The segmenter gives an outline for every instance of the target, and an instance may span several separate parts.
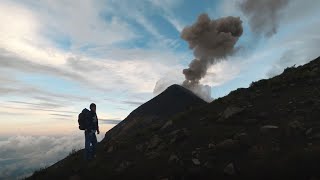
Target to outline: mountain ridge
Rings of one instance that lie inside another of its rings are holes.
[[[138,121],[151,122],[144,126],[137,126],[128,134],[123,134],[114,139],[106,134],[106,138],[99,143],[97,159],[88,163],[82,161],[82,150],[45,169],[34,174],[29,179],[116,179],[252,179],[308,179],[320,177],[318,163],[320,159],[320,86],[320,56],[314,60],[302,66],[286,68],[282,74],[266,80],[262,80],[252,83],[249,88],[240,88],[231,92],[227,96],[217,99],[210,103],[192,107],[163,119],[160,123],[149,116],[143,117]]]

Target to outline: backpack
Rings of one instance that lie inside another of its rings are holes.
[[[85,108],[86,109],[83,109],[81,113],[78,115],[78,119],[79,129],[81,130],[85,130],[87,127],[87,116],[90,111],[89,110]]]

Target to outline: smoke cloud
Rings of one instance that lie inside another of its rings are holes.
[[[208,14],[201,14],[193,25],[184,28],[181,33],[181,38],[187,41],[191,50],[192,48],[193,50],[195,58],[189,65],[189,68],[183,70],[183,74],[185,75],[185,81],[183,82],[183,86],[189,89],[202,98],[206,100],[209,96],[211,99],[211,90],[210,86],[202,85],[200,84],[200,80],[205,76],[210,65],[211,65],[231,54],[235,51],[235,45],[239,38],[243,34],[242,22],[239,17],[232,17],[232,16],[220,18],[215,20],[209,18]]]
[[[239,5],[242,12],[247,16],[249,20],[249,24],[252,31],[258,34],[264,34],[264,36],[269,37],[275,34],[277,31],[279,24],[279,19],[281,15],[282,9],[288,5],[289,1],[290,0],[242,0]]]
[[[214,99],[211,96],[211,86],[207,85],[200,84],[196,84],[196,85],[187,86],[187,88],[197,95],[202,99],[207,102],[210,102]]]

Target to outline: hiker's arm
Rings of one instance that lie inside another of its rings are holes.
[[[96,116],[97,118],[96,126],[97,128],[97,133],[100,134],[99,125],[98,123],[99,119],[98,121],[98,116]]]

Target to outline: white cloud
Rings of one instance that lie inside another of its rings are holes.
[[[178,8],[178,5],[183,1],[179,0],[168,1],[146,0],[139,1],[131,0],[129,1],[107,1],[108,6],[103,6],[106,8],[104,12],[110,16],[117,16],[133,24],[137,24],[140,26],[132,26],[132,28],[127,30],[136,32],[137,36],[142,39],[148,41],[147,46],[153,48],[157,48],[157,49],[165,47],[166,50],[175,49],[179,46],[176,44],[171,44],[177,40],[166,37],[161,31],[161,27],[157,23],[159,22],[152,17],[160,15],[176,28],[178,32],[182,29],[183,23],[176,18],[174,14],[174,8]],[[127,16],[128,13],[131,16]]]
[[[0,118],[13,120],[5,126],[14,127],[14,123],[20,123],[16,129],[21,129],[21,125],[26,125],[26,133],[39,128],[37,135],[46,132],[39,129],[44,123],[38,123],[42,121],[51,121],[59,119],[74,119],[76,118],[57,117],[49,114],[56,113],[67,114],[62,111],[79,111],[80,106],[89,102],[101,102],[102,96],[111,96],[115,94],[130,97],[140,94],[144,94],[144,100],[150,97],[156,81],[169,71],[176,68],[178,63],[185,55],[173,52],[180,44],[175,40],[164,38],[150,20],[146,17],[144,13],[139,11],[139,6],[131,7],[132,3],[127,3],[124,10],[112,6],[111,2],[93,1],[84,0],[75,2],[71,1],[31,1],[27,0],[18,2],[2,1],[0,5],[0,21],[7,26],[0,26],[0,81],[3,85],[0,89],[0,94],[5,95],[1,99],[3,104],[0,108],[1,114]],[[61,90],[51,89],[45,89],[32,83],[17,79],[21,74],[25,76],[42,74],[66,81],[72,82],[85,96],[92,93],[96,95],[88,98],[74,96]],[[154,36],[148,48],[142,49],[137,48],[129,49],[122,49],[113,44],[134,39],[143,34],[138,35],[135,29],[128,22],[138,17],[135,21],[141,25]],[[64,103],[65,107],[41,107],[28,104],[16,104],[8,103],[5,99],[11,98],[21,101],[42,104],[46,102],[59,105]],[[133,107],[120,111],[114,111],[106,113],[101,113],[101,118],[108,119],[115,117],[123,118]],[[70,50],[56,48],[58,39],[63,40],[70,40],[71,46]],[[61,127],[64,131],[72,126],[61,123],[67,127]],[[33,126],[24,124],[29,121],[35,124]],[[134,12],[133,16],[127,16],[130,12]],[[1,133],[11,133],[8,129]],[[51,133],[55,129],[49,129]],[[111,10],[107,7],[115,8]],[[82,51],[83,46],[86,50]]]
[[[76,150],[84,148],[84,136],[81,132],[76,134],[74,134],[62,137],[44,136],[14,136],[9,138],[5,140],[0,140],[0,179],[17,179],[20,177],[30,175],[34,171],[46,166],[49,166],[68,155],[74,148]],[[98,136],[100,141],[102,137]]]
[[[219,11],[219,15],[222,16],[239,16],[241,15],[241,11],[239,9],[238,5],[241,0],[229,0],[227,1],[221,1],[221,3],[220,3],[218,8],[216,9]],[[242,16],[241,19],[243,19]]]
[[[296,22],[295,24],[288,24],[286,28],[285,33],[282,34],[282,38],[278,38],[272,41],[269,46],[274,46],[274,48],[283,48],[284,50],[280,57],[279,55],[278,59],[272,63],[267,74],[268,77],[272,77],[281,73],[282,73],[285,68],[295,65],[302,65],[320,56],[318,45],[320,44],[320,35],[318,30],[320,27],[320,23],[319,19],[315,18],[312,16],[307,17],[303,16],[305,19],[300,22]],[[300,7],[307,7],[311,6],[307,0],[306,5]],[[295,5],[291,5],[290,7],[295,7]],[[292,1],[298,4],[298,2]],[[294,8],[290,10],[295,10]],[[290,31],[287,30],[290,29]]]
[[[161,76],[163,74],[177,66],[178,65],[172,65],[178,60],[174,54],[157,52],[145,52],[141,50],[134,54],[129,52],[133,56],[128,60],[124,59],[120,60],[102,59],[96,59],[84,57],[79,59],[73,58],[66,60],[65,64],[59,66],[51,65],[42,65],[28,61],[30,59],[21,59],[12,55],[8,56],[0,56],[1,58],[0,64],[2,64],[2,68],[17,70],[30,73],[44,73],[80,83],[86,87],[90,86],[89,88],[101,90],[111,90],[115,89],[120,90],[128,89],[132,92],[151,92],[154,84]]]
[[[39,17],[42,28],[46,35],[52,35],[53,37],[60,36],[68,37],[72,42],[74,47],[81,47],[87,45],[105,45],[130,40],[136,37],[135,33],[132,31],[128,31],[130,28],[129,24],[124,21],[120,18],[115,16],[108,18],[103,16],[105,4],[101,1],[80,0],[82,1],[48,1],[26,2],[26,7],[30,4],[36,8],[36,16]]]
[[[27,9],[27,5],[23,6],[6,2],[0,5],[1,20],[8,26],[0,26],[0,38],[5,41],[1,41],[0,46],[5,51],[0,51],[2,56],[0,60],[1,64],[5,64],[7,68],[15,68],[20,71],[47,73],[69,80],[78,81],[95,88],[103,90],[117,89],[119,86],[125,89],[140,92],[152,91],[155,81],[164,73],[169,69],[171,65],[181,60],[181,54],[176,54],[162,43],[159,44],[161,48],[156,44],[153,49],[125,49],[111,48],[103,54],[108,59],[100,58],[92,58],[86,55],[68,52],[54,48],[49,39],[45,39],[42,32],[48,29],[60,28],[75,36],[76,41],[82,41],[90,43],[89,39],[101,39],[119,36],[116,34],[108,34],[109,30],[129,40],[127,26],[121,26],[126,30],[123,31],[113,27],[118,21],[118,17],[112,17],[110,26],[102,28],[97,26],[99,33],[85,28],[89,22],[94,25],[107,23],[100,19],[99,13],[102,7],[98,4],[90,1],[70,2],[67,6],[65,3],[53,1],[40,1],[32,5],[40,10],[32,12]],[[89,71],[83,71],[83,69],[74,69],[67,66],[69,58],[78,59],[85,66],[94,68]],[[156,29],[146,20],[142,14],[137,13],[138,19],[147,29],[150,25],[150,32],[160,37]],[[167,39],[162,39],[164,43],[173,47],[177,47],[177,42]],[[14,29],[26,29],[26,31],[19,31]],[[12,16],[18,21],[12,21]],[[48,22],[53,24],[46,24],[43,22]],[[88,77],[96,77],[89,80]],[[99,49],[100,52],[105,49]]]
[[[171,15],[164,15],[164,16],[168,21],[169,22],[175,27],[178,32],[181,32],[186,25],[184,25],[186,24],[182,22],[176,18]]]
[[[80,75],[82,71],[88,77],[95,77],[90,79],[91,84],[98,86],[99,89],[114,90],[129,90],[133,93],[140,93],[151,92],[155,83],[162,75],[167,73],[167,72],[177,68],[178,65],[172,65],[169,58],[176,58],[173,56],[166,56],[166,52],[162,55],[157,56],[152,53],[150,53],[156,56],[151,57],[147,52],[145,55],[138,52],[128,60],[124,59],[120,60],[100,59],[95,60],[93,59],[88,59],[84,60],[78,59],[77,66],[73,65],[73,70],[78,71]],[[90,71],[85,69],[91,65],[94,65]]]
[[[160,7],[164,9],[167,8],[167,9],[171,9],[176,7],[180,5],[180,3],[184,2],[181,0],[148,0],[155,5]]]
[[[32,61],[44,64],[49,62],[52,64],[59,64],[61,63],[60,59],[66,58],[60,54],[57,54],[58,51],[48,47],[48,43],[39,35],[40,31],[40,25],[36,16],[32,12],[18,4],[11,3],[5,2],[0,3],[0,21],[5,25],[0,27],[0,48],[4,49],[10,52],[15,52],[18,56],[29,57]]]
[[[243,64],[245,63],[241,58],[240,60],[236,58],[228,57],[231,59],[221,61],[213,65],[208,69],[207,74],[202,80],[201,78],[201,83],[207,85],[212,86],[212,87],[221,85],[234,78],[240,73],[242,68],[243,68]]]
[[[275,61],[267,73],[267,77],[273,77],[282,73],[285,68],[290,67],[294,65],[297,66],[302,65],[320,56],[317,45],[320,43],[320,38],[316,38],[314,39],[305,39],[307,40],[301,42],[301,44],[299,43],[295,46],[289,46],[288,50],[283,53],[279,60]]]
[[[180,67],[175,70],[171,71],[168,72],[159,79],[154,86],[153,93],[155,96],[161,93],[165,90],[170,86],[174,84],[178,84],[181,85],[184,80],[184,78],[182,72],[182,67]]]
[[[146,11],[152,13],[155,8],[151,6],[149,2],[147,1],[107,1],[107,6],[102,6],[105,8],[104,11],[108,16],[114,16],[121,17],[126,20],[135,22],[139,24],[149,33],[155,38],[164,38],[153,23],[146,15]],[[137,35],[142,37],[146,35],[140,32],[137,32]],[[135,28],[130,28],[132,29],[127,29],[128,32],[133,32]],[[127,15],[130,14],[129,16]]]
[[[177,17],[174,12],[175,12],[175,9],[179,8],[179,6],[182,2],[182,0],[150,0],[151,3],[155,6],[159,8],[162,12],[164,18],[175,27],[178,32],[181,32],[184,27],[186,24],[179,19]]]

